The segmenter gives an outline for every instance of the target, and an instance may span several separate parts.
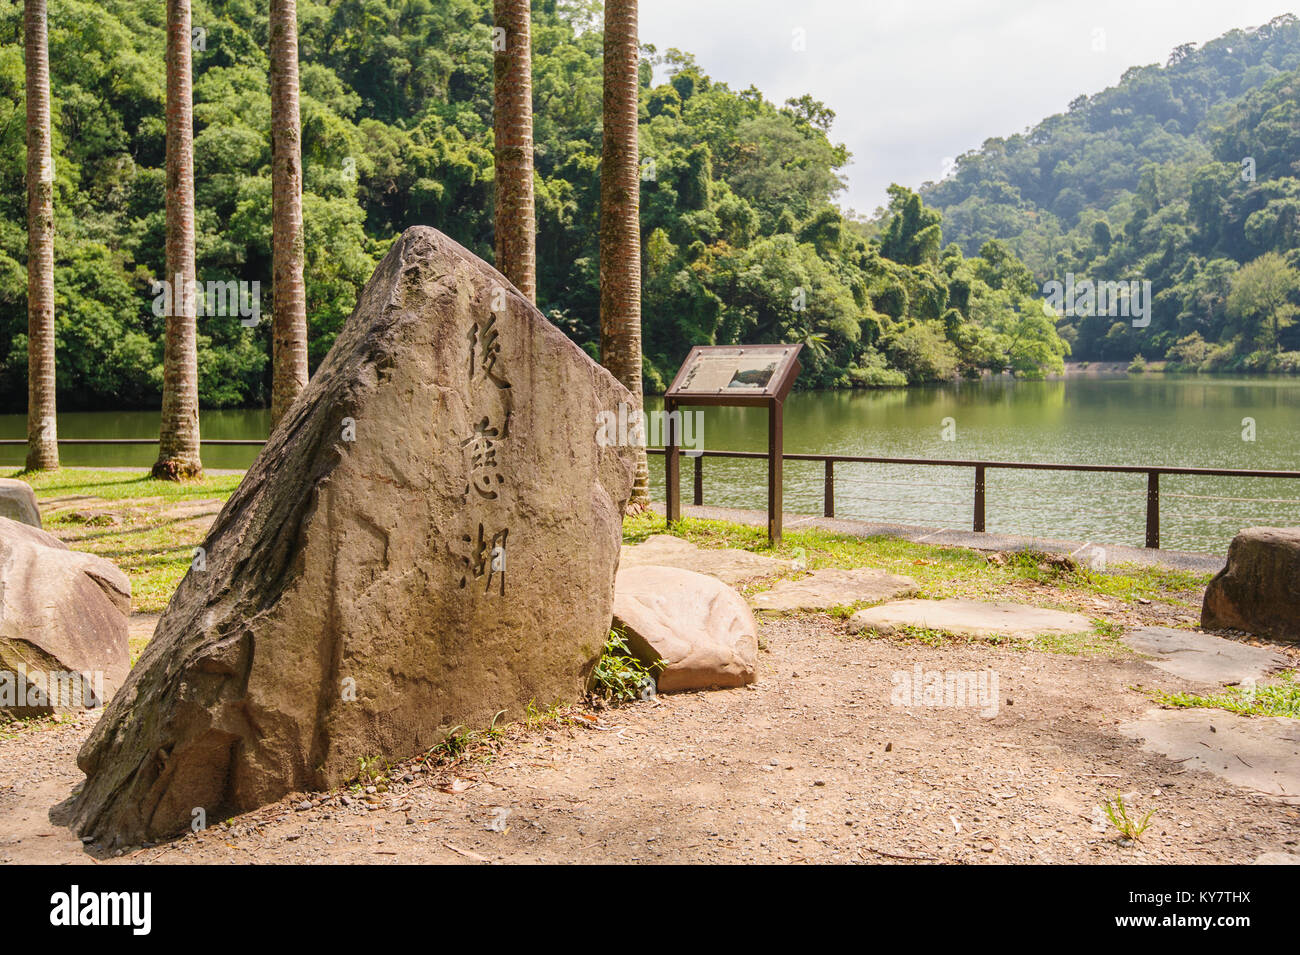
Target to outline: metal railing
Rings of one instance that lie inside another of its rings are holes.
[[[870,464],[944,467],[973,469],[972,529],[976,532],[986,531],[987,473],[992,469],[1039,471],[1145,474],[1147,478],[1145,547],[1152,549],[1160,548],[1160,476],[1167,475],[1251,478],[1300,479],[1300,471],[1131,465],[1074,464],[954,459],[930,459],[897,457],[799,453],[784,453],[782,461],[824,462],[823,517],[835,517],[835,464]],[[693,503],[697,506],[703,505],[704,461],[706,457],[767,460],[766,452],[704,451],[682,452],[693,459]],[[664,448],[647,448],[649,454],[664,454]]]
[[[989,460],[942,459],[802,453],[783,453],[782,461],[822,462],[824,466],[823,489],[823,517],[835,517],[835,464],[869,464],[965,468],[974,469],[972,527],[975,532],[986,531],[987,472],[992,469],[1039,471],[1143,474],[1147,476],[1145,546],[1154,550],[1160,548],[1160,479],[1161,475],[1281,479],[1300,480],[1300,471],[1132,465],[1070,464]],[[702,506],[704,497],[704,460],[709,457],[720,458],[768,460],[767,452],[704,450],[682,452],[693,461],[693,505]],[[59,445],[157,445],[157,438],[57,438]],[[267,442],[257,439],[201,439],[202,445],[260,447]],[[26,439],[0,439],[0,446],[26,446]],[[664,448],[647,448],[648,454],[664,454]],[[1213,500],[1234,500],[1238,499],[1209,497]]]

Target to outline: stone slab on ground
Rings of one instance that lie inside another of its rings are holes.
[[[41,518],[34,492],[30,485],[23,481],[15,479],[0,479],[0,516],[41,529]]]
[[[1263,853],[1255,859],[1252,864],[1257,865],[1300,865],[1300,855],[1277,851]]]
[[[735,590],[713,577],[674,567],[636,566],[621,568],[616,577],[612,624],[625,632],[631,653],[648,666],[663,663],[656,674],[657,688],[662,692],[696,689],[735,687],[753,683],[757,676],[757,625],[749,606]]]
[[[641,544],[623,546],[619,567],[652,565],[674,567],[708,575],[732,586],[752,579],[777,575],[790,571],[795,566],[792,561],[769,557],[734,548],[701,548],[692,543],[670,535],[653,535]]]
[[[1126,633],[1123,640],[1132,649],[1153,657],[1145,662],[1183,679],[1201,683],[1220,684],[1238,684],[1247,680],[1257,680],[1290,664],[1289,658],[1279,652],[1226,639],[1197,631],[1189,631],[1163,627],[1146,627]]]
[[[850,618],[849,632],[858,633],[870,629],[886,634],[908,627],[925,628],[977,639],[997,635],[1021,638],[1050,634],[1070,634],[1091,632],[1093,625],[1088,618],[1080,614],[1041,608],[1010,602],[987,602],[961,598],[927,600],[919,599],[896,601],[859,611]]]
[[[750,602],[755,610],[762,612],[814,612],[852,605],[857,602],[877,602],[909,596],[917,592],[918,584],[910,577],[892,574],[876,568],[859,568],[849,569],[827,568],[813,571],[800,579],[779,581],[771,589],[752,595]]]
[[[1247,717],[1219,710],[1189,709],[1159,709],[1148,711],[1142,719],[1124,723],[1118,729],[1125,736],[1142,741],[1145,749],[1164,755],[1186,769],[1200,769],[1210,772],[1235,785],[1265,794],[1288,803],[1300,805],[1300,720],[1277,717]]]

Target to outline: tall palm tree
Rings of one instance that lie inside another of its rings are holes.
[[[639,50],[636,0],[605,0],[603,130],[600,217],[600,315],[602,364],[632,393],[638,413],[642,406],[641,297],[641,268],[639,202],[640,183],[638,125],[639,91]],[[637,449],[636,477],[629,506],[636,511],[649,504],[647,459],[644,445]]]
[[[47,0],[26,0],[24,13],[27,131],[28,264],[28,450],[26,464],[28,471],[59,468],[56,421],[55,368],[53,177],[51,137],[51,99],[47,41]]]
[[[494,0],[494,76],[494,120],[496,197],[495,256],[498,269],[530,300],[536,300],[535,221],[534,195],[530,29],[530,0]]]
[[[270,49],[272,177],[273,354],[271,425],[273,429],[308,381],[307,329],[304,276],[305,243],[302,210],[302,169],[296,0],[269,0]]]
[[[166,319],[163,394],[158,458],[152,469],[155,477],[177,481],[202,476],[199,436],[197,354],[191,45],[191,17],[189,0],[167,0],[166,105],[166,279],[171,285],[170,305]]]

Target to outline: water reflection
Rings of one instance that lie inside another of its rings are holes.
[[[998,380],[875,392],[796,393],[787,404],[785,422],[786,451],[859,455],[1300,470],[1300,383],[1295,380],[1136,376],[1028,382]],[[1143,542],[1145,481],[1143,476],[994,471],[988,477],[987,526],[990,530],[1132,544]],[[1237,529],[1255,524],[1300,525],[1300,483],[1248,479],[1163,478],[1162,541],[1169,548],[1221,552]],[[843,464],[836,469],[838,515],[959,529],[971,526],[973,473],[970,469]],[[767,480],[762,462],[707,461],[704,496],[707,503],[764,508]],[[703,448],[766,451],[767,416],[764,409],[703,408]],[[156,437],[158,412],[85,412],[59,415],[61,437]],[[65,447],[60,451],[66,465],[149,467],[157,454],[154,446]],[[206,438],[261,438],[268,432],[267,410],[204,411],[200,424]],[[788,509],[819,514],[822,502],[822,466],[818,463],[787,462],[785,495]],[[256,448],[204,447],[204,462],[208,468],[244,468],[255,458]],[[25,432],[24,415],[0,415],[0,437],[21,438]],[[21,466],[25,453],[22,447],[0,447],[0,465]],[[662,458],[651,459],[654,493],[662,500]],[[1254,419],[1255,441],[1243,441],[1244,418]],[[689,495],[692,468],[683,467],[683,490]],[[651,397],[647,409],[660,410],[663,402]]]

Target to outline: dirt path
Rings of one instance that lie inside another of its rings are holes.
[[[661,862],[1250,863],[1265,851],[1300,853],[1300,807],[1284,805],[1144,751],[1116,730],[1151,707],[1146,690],[1178,684],[1135,656],[1087,657],[986,645],[929,646],[844,638],[844,622],[823,615],[765,621],[760,683],[750,689],[676,695],[598,713],[605,730],[565,724],[513,730],[490,765],[467,761],[454,769],[412,773],[383,794],[312,797],[298,795],[219,827],[112,861],[180,863]],[[0,740],[0,862],[94,862],[74,836],[49,821],[50,810],[81,782],[73,760],[91,722],[85,720]],[[893,706],[894,673],[913,672],[918,663],[924,671],[996,671],[998,713],[985,719],[975,707]],[[1119,789],[1140,812],[1156,808],[1151,828],[1140,842],[1121,847],[1098,807]]]

